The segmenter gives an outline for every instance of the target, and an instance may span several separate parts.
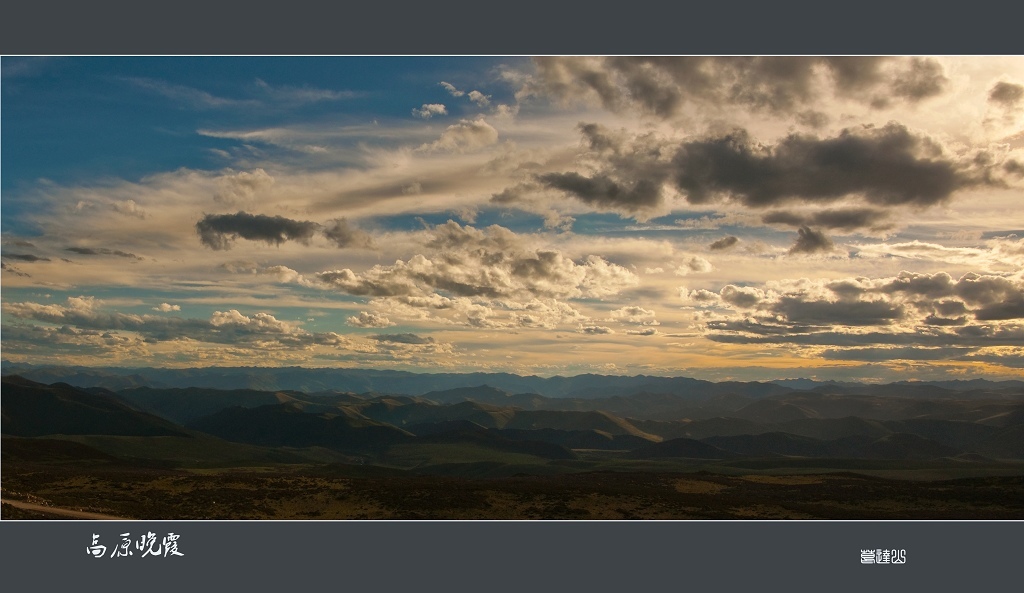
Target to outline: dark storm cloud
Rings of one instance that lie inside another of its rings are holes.
[[[298,221],[279,216],[255,215],[244,212],[234,214],[214,215],[207,215],[195,225],[202,243],[214,249],[229,249],[234,238],[241,237],[248,240],[261,241],[277,245],[292,240],[307,244],[314,235],[319,233],[340,248],[362,248],[373,249],[375,245],[372,237],[367,233],[353,226],[344,218],[333,219],[325,225],[310,221]]]
[[[235,214],[207,215],[195,225],[202,243],[215,250],[225,250],[230,248],[232,239],[239,237],[254,241],[260,241],[276,245],[292,240],[307,243],[320,228],[319,224],[309,221],[298,221],[278,216],[255,215],[241,211]]]
[[[1,255],[4,258],[28,262],[47,262],[52,261],[48,258],[29,254],[9,253],[5,253]]]
[[[344,217],[330,221],[323,229],[323,233],[325,237],[341,248],[351,247],[364,248],[374,248],[374,243],[370,235],[350,225]]]
[[[931,59],[914,57],[910,59],[909,65],[900,76],[895,79],[892,86],[892,93],[897,97],[903,98],[914,102],[940,94],[948,82],[944,75],[942,66],[938,63]]]
[[[937,313],[945,317],[948,317],[967,314],[967,310],[965,305],[962,301],[946,300],[933,303]]]
[[[728,236],[721,239],[717,240],[713,242],[709,245],[709,249],[714,250],[723,250],[728,249],[736,245],[739,241],[738,237],[732,236]]]
[[[967,324],[967,317],[963,316],[952,318],[939,316],[934,314],[932,314],[925,317],[923,321],[926,325],[939,326],[961,326]]]
[[[1019,297],[1014,300],[991,304],[975,310],[975,318],[980,321],[1006,320],[1013,319],[1024,319],[1024,299]]]
[[[933,274],[927,274],[907,272],[901,272],[898,276],[874,289],[879,292],[889,294],[902,293],[934,299],[951,296],[954,292],[956,286],[952,278],[948,273],[940,272]],[[954,304],[943,305],[942,313],[947,315],[963,313]]]
[[[975,274],[967,274],[958,281],[955,287],[955,293],[967,303],[978,307],[973,310],[976,319],[980,321],[994,321],[1024,318],[1024,285],[1008,278],[996,276],[982,276]]]
[[[543,57],[534,59],[537,70],[536,80],[522,90],[570,101],[594,97],[606,108],[615,111],[633,108],[663,117],[675,116],[687,102],[712,106],[733,105],[776,114],[796,113],[831,94],[880,107],[896,100],[913,102],[942,93],[948,81],[939,62],[925,58],[848,57],[759,57]]]
[[[69,247],[64,250],[66,251],[83,255],[109,255],[121,257],[138,260],[142,260],[143,258],[135,254],[118,250],[114,250],[106,248]]]
[[[1015,302],[1024,299],[1024,286],[1017,283],[1006,277],[968,273],[963,276],[956,284],[954,291],[956,295],[973,305],[990,306],[1008,302]]]
[[[372,339],[381,342],[408,344],[418,345],[425,344],[431,344],[435,342],[434,338],[430,337],[424,337],[411,333],[404,333],[400,334],[381,334],[369,336]]]
[[[820,300],[806,300],[799,297],[785,296],[772,305],[772,312],[783,315],[790,323],[855,326],[885,325],[901,319],[907,314],[903,306],[884,301],[876,301],[836,302]]]
[[[944,203],[959,190],[983,185],[1005,187],[1004,177],[1020,168],[1016,162],[982,152],[969,159],[953,156],[934,140],[893,122],[881,127],[868,126],[845,129],[832,137],[793,133],[772,144],[761,144],[742,129],[674,144],[650,132],[634,135],[609,130],[600,125],[581,123],[578,127],[585,143],[579,158],[591,166],[587,171],[548,172],[535,175],[531,181],[543,188],[558,190],[599,210],[619,212],[642,220],[663,208],[670,183],[693,205],[730,201],[754,208],[778,208],[790,204],[823,206],[856,198],[871,205],[823,210],[811,213],[782,210],[765,214],[765,222],[851,231],[861,229],[880,231],[894,227],[885,208],[893,206],[926,207]],[[491,196],[495,203],[519,202],[534,188],[522,183]]]
[[[1015,107],[1024,100],[1024,85],[1017,84],[1001,81],[993,86],[989,93],[988,101],[996,103],[1004,107],[1010,108]]]
[[[783,224],[796,227],[803,226],[814,226],[843,231],[852,231],[862,229],[877,231],[892,228],[893,223],[889,221],[889,214],[885,210],[869,208],[850,208],[846,209],[825,210],[816,212],[801,212],[786,210],[773,211],[762,216],[762,222],[769,224]]]
[[[798,229],[798,238],[788,253],[793,254],[798,254],[802,253],[809,254],[832,251],[834,248],[834,243],[822,232],[805,226]]]
[[[661,202],[661,187],[651,180],[641,179],[627,187],[603,175],[587,177],[574,172],[568,173],[552,173],[540,175],[536,178],[547,187],[568,193],[588,204],[600,207],[621,208],[631,211],[639,210],[656,206]]]
[[[590,155],[602,163],[602,169],[588,176],[573,172],[560,173],[556,172],[537,175],[533,178],[544,187],[562,191],[586,203],[599,209],[633,213],[656,208],[663,203],[663,187],[671,175],[671,169],[662,157],[663,152],[672,148],[669,144],[650,134],[643,134],[627,137],[624,133],[614,132],[598,124],[580,123],[578,128],[586,143]],[[506,194],[508,190],[491,198],[497,202],[506,202],[515,198],[515,194]]]
[[[881,128],[847,129],[835,137],[821,139],[810,135],[791,134],[772,147],[758,144],[743,129],[725,135],[686,142],[680,147],[674,158],[676,184],[690,203],[703,205],[726,197],[752,207],[768,207],[790,202],[827,203],[849,196],[861,196],[872,204],[928,206],[946,201],[956,190],[982,182],[944,154],[940,146],[928,138],[916,135],[900,124],[891,123]]]

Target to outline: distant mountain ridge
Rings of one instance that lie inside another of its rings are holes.
[[[233,390],[320,392],[331,391],[422,396],[429,393],[485,386],[515,395],[532,394],[550,398],[569,398],[588,399],[630,396],[645,392],[653,396],[670,394],[696,401],[722,396],[738,396],[757,399],[798,391],[811,391],[827,394],[893,395],[937,398],[943,389],[947,396],[959,398],[968,393],[987,398],[1024,397],[1024,381],[993,381],[985,380],[920,382],[916,381],[876,384],[826,381],[820,382],[804,379],[757,382],[714,382],[685,377],[595,375],[557,376],[548,378],[507,373],[415,373],[404,371],[360,369],[328,369],[293,367],[212,367],[183,369],[41,366],[3,361],[0,366],[3,375],[15,374],[42,383],[64,382],[77,387],[100,387],[116,391],[139,387],[162,388],[201,388]]]
[[[384,395],[366,393],[234,390],[132,387],[115,393],[98,387],[79,388],[63,383],[44,385],[15,375],[3,378],[2,433],[16,437],[79,435],[123,437],[177,437],[217,439],[261,447],[286,448],[281,454],[294,455],[293,449],[325,448],[337,453],[417,465],[454,456],[466,462],[491,458],[577,460],[577,451],[599,451],[626,459],[831,458],[835,459],[926,460],[942,458],[1024,460],[1024,402],[1011,399],[953,399],[940,387],[934,400],[921,397],[919,384],[911,387],[909,398],[794,391],[757,399],[730,394],[692,401],[670,395],[653,395],[644,391],[633,396],[592,399],[546,397],[535,394],[514,395],[490,385],[430,392],[422,396]],[[662,415],[673,408],[713,414],[715,409],[730,409],[724,414],[696,418]],[[617,413],[603,406],[641,409],[654,406],[647,419]],[[111,446],[117,441],[91,439],[88,443]],[[991,388],[954,393],[992,393]]]

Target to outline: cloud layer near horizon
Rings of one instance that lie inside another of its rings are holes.
[[[959,376],[1020,377],[1024,363],[1024,223],[1019,206],[1024,180],[1024,61],[1018,58],[550,57],[528,61],[494,59],[486,69],[462,70],[459,58],[425,86],[396,71],[393,88],[340,88],[321,75],[212,81],[169,79],[143,69],[107,77],[110,96],[154,110],[152,126],[172,114],[187,121],[165,134],[188,139],[188,156],[171,154],[144,175],[105,172],[55,182],[26,177],[4,192],[3,307],[5,359],[46,363],[186,365],[239,364],[365,365],[388,368],[510,371],[551,375],[584,372],[683,374],[712,378],[820,377],[890,379]],[[24,101],[50,100],[33,78],[6,79],[4,122],[33,121]],[[86,98],[102,93],[68,84],[68,93],[82,98],[82,118],[97,112]]]

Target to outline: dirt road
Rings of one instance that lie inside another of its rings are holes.
[[[8,499],[3,499],[2,503],[26,510],[34,511],[63,516],[73,519],[104,520],[131,520],[126,518],[90,512],[67,509]]]

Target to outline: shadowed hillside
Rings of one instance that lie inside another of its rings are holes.
[[[98,434],[132,436],[185,436],[184,431],[170,422],[156,416],[133,409],[123,400],[111,393],[92,393],[60,383],[44,385],[18,377],[3,377],[2,386],[2,432],[7,435],[22,436],[36,436],[52,434]]]

